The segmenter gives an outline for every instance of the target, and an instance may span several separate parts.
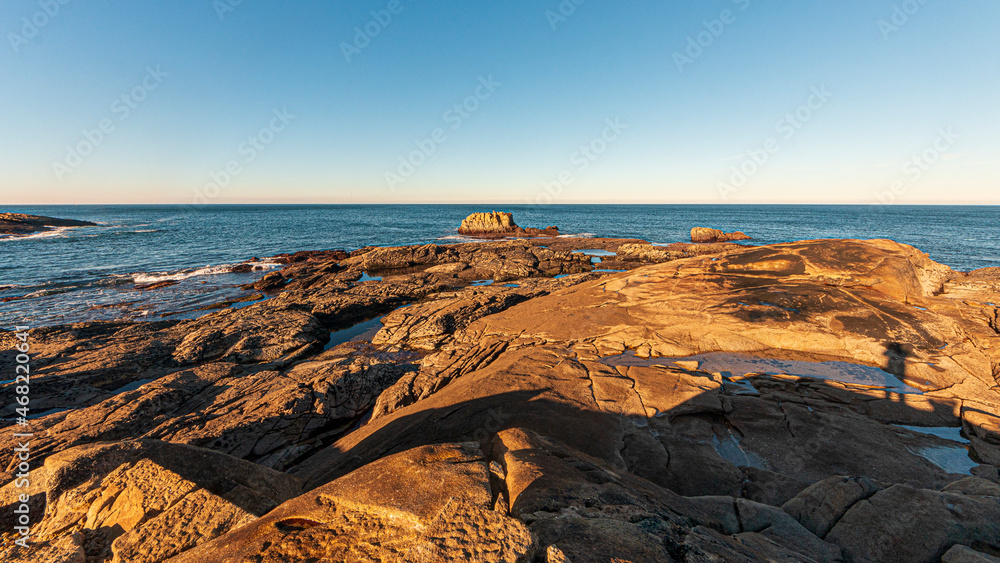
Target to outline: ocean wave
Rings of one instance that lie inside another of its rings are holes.
[[[44,297],[66,293],[78,288],[78,286],[64,286],[46,289],[45,289],[29,293],[23,296],[24,299],[30,299]]]
[[[453,241],[461,243],[479,242],[483,242],[484,239],[465,236],[463,235],[447,235],[445,236],[439,237],[435,240],[442,240]]]
[[[0,241],[22,241],[32,239],[63,237],[66,232],[74,228],[75,227],[57,227],[53,229],[54,230],[35,233],[21,236],[17,235],[0,235]]]
[[[219,265],[215,266],[206,266],[201,268],[185,270],[173,272],[158,272],[138,273],[130,274],[131,279],[134,283],[141,284],[146,284],[157,283],[167,281],[180,281],[196,277],[212,276],[217,275],[231,274],[234,267],[243,264],[252,264],[254,271],[265,271],[277,268],[282,266],[282,264],[271,262],[243,262],[239,263]]]
[[[593,238],[598,236],[593,233],[578,233],[576,234],[561,234],[556,238]]]

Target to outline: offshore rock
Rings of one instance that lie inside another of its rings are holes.
[[[695,243],[707,243],[724,242],[742,240],[749,240],[752,238],[740,231],[730,233],[726,233],[717,229],[700,227],[695,227],[691,229],[691,241]]]
[[[536,237],[554,237],[559,235],[558,228],[553,226],[548,227],[544,230],[532,228],[524,229],[518,226],[514,221],[511,213],[493,211],[488,213],[474,213],[463,220],[458,230],[459,234],[470,236],[488,238],[521,237],[525,236]]]

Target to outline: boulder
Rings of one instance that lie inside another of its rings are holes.
[[[269,272],[260,279],[253,283],[245,286],[246,289],[256,289],[262,291],[272,292],[282,288],[287,282],[287,281],[281,272]]]
[[[525,563],[532,560],[537,548],[531,533],[521,521],[495,509],[491,481],[494,477],[484,454],[475,443],[447,443],[420,447],[389,456],[279,506],[264,518],[175,558],[171,563],[240,562],[250,559],[262,563],[293,561],[385,561],[433,563],[451,561]]]
[[[551,226],[544,229],[530,228],[525,229],[518,226],[514,221],[511,213],[493,211],[486,213],[474,213],[463,220],[458,230],[459,234],[476,237],[491,238],[503,238],[512,236],[525,237],[554,237],[560,235],[557,227]]]
[[[851,561],[919,562],[937,562],[954,545],[983,545],[994,551],[1000,550],[1000,498],[920,489],[904,485],[894,485],[853,506],[830,531],[825,540],[841,546]]]
[[[864,477],[854,478],[834,476],[815,483],[784,504],[781,508],[817,536],[823,538],[850,507],[874,494],[880,489],[879,485]]]
[[[44,466],[31,473],[35,494],[44,493],[44,519],[39,512],[33,530],[33,561],[82,561],[80,553],[85,552],[88,560],[121,563],[153,563],[162,561],[256,519],[301,491],[301,483],[293,477],[209,450],[151,440],[139,440],[78,446],[49,457]],[[12,484],[0,489],[0,499],[4,504],[18,492]],[[6,544],[0,551],[6,562],[13,552]],[[12,513],[13,505],[2,506],[5,515]],[[3,533],[9,531],[5,516]]]
[[[518,227],[514,221],[511,213],[493,211],[488,213],[474,213],[463,220],[458,230],[459,234],[468,235],[499,235],[512,234],[516,232]]]
[[[626,244],[620,246],[617,250],[617,260],[624,262],[634,262],[657,263],[673,260],[685,257],[685,253],[681,252],[668,250],[660,246],[656,246],[649,244]]]
[[[941,559],[941,563],[1000,563],[1000,558],[975,550],[963,545],[955,545],[949,549]]]
[[[695,227],[691,229],[691,241],[695,243],[709,243],[724,242],[742,240],[749,240],[752,238],[740,231],[730,233],[726,233],[718,229],[701,227]]]

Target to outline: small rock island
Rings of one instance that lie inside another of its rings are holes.
[[[528,237],[550,237],[559,236],[558,227],[550,226],[544,229],[530,228],[521,228],[514,221],[511,213],[493,211],[488,213],[474,213],[463,220],[458,232],[463,235],[481,238],[498,239],[511,237],[515,238]]]

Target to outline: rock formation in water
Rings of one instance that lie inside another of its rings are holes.
[[[32,410],[51,412],[15,428],[31,433],[32,548],[14,547],[13,509],[21,504],[13,455],[0,466],[0,557],[5,561],[166,561],[181,562],[388,561],[630,562],[701,561],[989,561],[1000,549],[1000,270],[956,273],[909,246],[887,241],[811,241],[759,247],[720,244],[655,246],[636,240],[562,238],[366,249],[350,253],[315,253],[287,263],[264,301],[186,321],[88,323],[32,330]],[[382,328],[372,338],[344,342],[336,331],[378,317]],[[0,365],[14,365],[17,339],[0,331]],[[586,248],[609,251],[600,267],[625,272],[595,272]],[[11,452],[18,444],[9,427],[0,435],[0,450]],[[0,418],[10,426],[14,406],[3,406]]]
[[[91,222],[12,213],[0,213],[0,235],[12,235],[21,236],[41,232],[51,231],[55,227],[97,226]]]
[[[514,221],[511,213],[493,211],[488,213],[474,213],[463,220],[457,232],[463,235],[484,238],[531,237],[554,237],[559,235],[558,227],[550,226],[545,229],[529,228],[525,229],[518,226]]]
[[[691,229],[690,239],[694,243],[708,243],[725,242],[743,240],[751,240],[751,237],[740,231],[730,233],[726,233],[717,229],[701,227],[695,227]]]

